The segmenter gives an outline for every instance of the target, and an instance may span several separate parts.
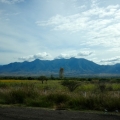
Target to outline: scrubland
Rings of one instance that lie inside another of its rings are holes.
[[[10,79],[6,80],[2,79],[4,80],[0,80],[0,104],[3,105],[14,105],[23,106],[40,107],[56,109],[62,109],[83,110],[92,110],[97,111],[114,112],[118,112],[119,114],[120,108],[120,82],[112,80],[108,81],[101,81],[97,79],[87,80],[71,80],[73,79],[67,80],[69,79],[65,80],[64,79],[60,80],[49,80],[49,79],[43,83],[39,80],[16,80]]]

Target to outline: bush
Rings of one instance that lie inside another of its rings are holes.
[[[53,93],[55,94],[41,95],[39,96],[34,99],[29,99],[31,98],[26,99],[25,102],[27,106],[42,107],[56,107],[56,109],[61,109],[66,108],[66,104],[68,100],[69,102],[69,96],[68,96],[64,94],[59,94]]]
[[[10,92],[8,97],[7,100],[8,103],[16,104],[21,103],[21,105],[24,101],[26,97],[26,93],[24,91],[20,90],[14,90]]]
[[[73,81],[65,80],[63,81],[62,81],[61,85],[62,83],[62,85],[67,87],[71,93],[72,92],[81,84],[77,81]]]
[[[25,87],[26,88],[13,89],[5,94],[4,98],[7,104],[24,104],[25,99],[28,98],[33,98],[34,99],[38,94],[33,88]]]

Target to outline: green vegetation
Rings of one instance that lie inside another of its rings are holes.
[[[85,110],[93,110],[104,111],[105,108],[109,111],[113,111],[117,110],[120,111],[120,83],[118,79],[108,78],[110,79],[104,79],[106,80],[99,78],[81,78],[77,79],[73,78],[73,79],[64,78],[64,80],[50,80],[50,78],[47,78],[47,81],[42,84],[41,80],[45,80],[46,78],[44,77],[40,77],[36,80],[29,77],[29,80],[23,80],[8,79],[1,79],[0,82],[0,104],[14,104],[27,106],[42,107],[58,109],[64,109]]]
[[[80,82],[73,80],[75,81],[71,80],[73,81],[68,80],[64,80],[63,82],[62,80],[62,85],[67,87],[71,93],[72,92],[80,85]]]

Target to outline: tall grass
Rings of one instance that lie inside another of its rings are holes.
[[[44,84],[43,84],[39,81],[25,81],[21,80],[23,81],[16,80],[18,81],[11,80],[13,81],[7,80],[1,80],[0,83],[0,104],[16,104],[28,106],[43,107],[48,107],[58,109],[66,109],[85,110],[102,110],[106,109],[109,111],[111,111],[120,110],[120,84],[113,83],[111,84],[108,83],[102,84],[87,82],[81,82],[79,86],[73,91],[69,91],[68,86],[65,86],[61,85],[61,81],[53,80],[55,81],[48,81],[48,83]]]

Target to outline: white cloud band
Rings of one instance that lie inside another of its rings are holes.
[[[120,63],[120,56],[116,56],[116,57],[108,59],[104,59],[99,62],[106,63],[110,64],[111,62],[111,64]]]
[[[41,53],[40,53],[33,55],[31,55],[24,57],[17,58],[20,60],[23,61],[31,61],[37,59],[45,60],[49,60],[52,59],[51,55],[45,52]]]

